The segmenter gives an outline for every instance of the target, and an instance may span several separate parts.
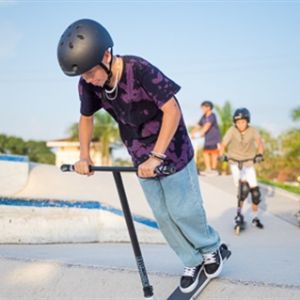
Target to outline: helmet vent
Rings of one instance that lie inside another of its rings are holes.
[[[60,46],[63,46],[64,42],[62,42],[61,41]]]
[[[84,36],[79,34],[80,35],[77,35],[78,38],[82,40],[84,39]]]
[[[69,42],[69,48],[73,49],[74,47],[73,43],[71,42]]]
[[[73,66],[72,64],[72,68],[73,72],[76,72],[78,69],[78,65],[74,64]]]

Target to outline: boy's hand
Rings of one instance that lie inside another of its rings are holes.
[[[74,164],[74,168],[77,173],[82,175],[86,175],[89,176],[94,174],[94,172],[91,172],[89,168],[94,163],[89,159],[81,159]]]
[[[151,157],[138,166],[138,176],[142,178],[149,178],[154,177],[156,176],[155,171],[156,167],[157,167],[162,164],[162,161],[159,159],[152,157]]]
[[[254,157],[254,161],[255,163],[259,163],[265,160],[264,159],[264,158],[262,154],[258,154]]]

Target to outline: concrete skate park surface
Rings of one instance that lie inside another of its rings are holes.
[[[127,236],[123,218],[110,211],[106,211],[107,215],[96,214],[101,209],[90,209],[71,207],[56,207],[16,206],[2,202],[0,226],[2,237],[8,231],[20,239],[27,229],[31,231],[26,238],[40,244],[12,244],[2,242],[0,246],[0,299],[124,299],[143,299],[142,289],[133,254]],[[212,281],[198,298],[201,299],[300,299],[300,232],[287,211],[280,212],[281,204],[273,205],[273,203],[286,200],[292,207],[291,212],[299,206],[299,199],[291,194],[264,193],[264,211],[262,216],[265,226],[265,230],[259,230],[250,226],[239,236],[233,235],[233,219],[236,204],[235,189],[230,179],[225,177],[209,178],[199,177],[205,206],[210,224],[215,227],[232,251],[232,256],[226,264],[220,277]],[[42,165],[35,165],[30,168],[28,181],[23,190],[13,195],[15,199],[49,199],[69,201],[99,201],[120,210],[119,200],[110,174],[97,174],[88,178],[73,174],[62,174],[54,167]],[[156,228],[149,223],[136,221],[138,237],[144,239],[142,250],[147,270],[157,298],[165,300],[178,283],[183,266],[166,244]],[[132,211],[136,215],[151,220],[153,215],[146,203],[134,174],[123,174],[124,183]],[[66,234],[56,232],[61,228],[68,231],[68,240],[90,240],[94,238],[97,243],[44,244],[45,240],[66,240]],[[81,232],[79,236],[75,234],[80,228],[75,222],[80,222],[84,229],[93,231],[93,234]],[[103,233],[102,227],[112,232],[111,237],[108,231],[103,243],[96,231]],[[47,225],[47,219],[56,230],[51,231]],[[104,218],[103,222],[93,223],[97,217]],[[39,240],[42,234],[49,235],[43,240]],[[70,218],[69,225],[61,220]],[[118,225],[108,224],[110,220]],[[246,210],[251,205],[246,202]],[[116,244],[114,240],[123,241]],[[248,221],[249,213],[245,213]]]

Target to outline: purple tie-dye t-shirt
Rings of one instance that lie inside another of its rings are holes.
[[[152,151],[157,140],[159,132],[161,127],[163,114],[160,108],[164,104],[179,91],[180,87],[166,76],[158,69],[142,58],[133,56],[122,56],[124,64],[123,71],[118,87],[118,97],[114,100],[108,100],[105,96],[102,88],[87,83],[81,78],[79,82],[79,92],[81,103],[81,114],[85,116],[90,116],[103,107],[118,123],[121,137],[132,159],[135,166],[148,159],[150,151]],[[175,167],[177,171],[185,167],[189,161],[193,158],[193,150],[183,118],[181,117],[178,128],[165,153],[167,156],[167,163]]]

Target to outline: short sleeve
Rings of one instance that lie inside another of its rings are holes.
[[[262,138],[261,137],[257,129],[252,127],[255,140]]]
[[[233,127],[232,127],[228,129],[223,138],[223,144],[228,145],[230,142],[232,138],[233,134]]]
[[[141,84],[145,91],[155,102],[158,107],[160,107],[164,104],[180,90],[180,86],[178,85],[166,76],[158,69],[154,66],[148,62],[144,61],[145,62],[142,66],[142,73]]]
[[[205,122],[205,116],[202,116],[199,121],[198,124],[198,125],[203,126]]]
[[[97,111],[102,108],[101,100],[99,96],[95,92],[92,87],[91,88],[89,84],[87,84],[81,77],[78,84],[78,89],[80,101],[81,101],[80,109],[80,113],[85,116],[90,116],[94,114]]]
[[[212,113],[212,114],[206,117],[205,115],[202,116],[198,123],[200,126],[204,126],[205,124],[210,123],[212,125],[216,123],[216,118],[215,114]]]
[[[205,123],[210,123],[212,125],[216,123],[216,117],[214,113],[210,114],[207,118],[206,116]]]

